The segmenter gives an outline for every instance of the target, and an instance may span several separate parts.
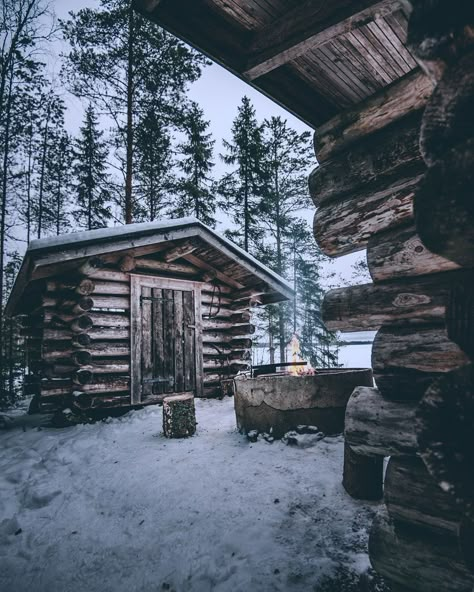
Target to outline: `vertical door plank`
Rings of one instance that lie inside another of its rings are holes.
[[[184,329],[183,324],[184,320],[183,313],[183,292],[180,290],[174,290],[174,305],[175,315],[174,319],[175,325],[175,392],[180,392],[184,391]]]
[[[184,337],[184,387],[185,391],[189,391],[194,390],[195,386],[195,321],[193,292],[185,291],[183,295]]]
[[[164,378],[163,367],[164,350],[163,337],[163,304],[161,300],[154,300],[152,304],[153,318],[152,328],[153,342],[153,379],[160,379]],[[164,391],[164,382],[155,382],[153,385],[153,394],[162,394]],[[152,293],[153,298],[160,299],[163,297],[162,290],[157,288],[153,288]]]
[[[146,382],[153,378],[153,374],[152,339],[152,301],[143,299],[141,302],[141,315],[142,319],[140,331],[141,333],[141,370],[142,392],[142,398],[152,394],[153,390],[153,386],[151,382]],[[152,291],[150,287],[142,286],[141,292],[141,296],[147,298],[151,297]]]
[[[132,277],[131,279],[130,296],[131,318],[131,404],[139,404],[141,401],[141,390],[142,386],[141,369],[141,343],[142,331],[140,299],[141,293],[141,286],[138,278]]]
[[[163,307],[163,325],[164,329],[163,334],[163,345],[164,349],[163,360],[163,375],[168,381],[164,383],[165,387],[164,392],[171,393],[175,391],[174,380],[174,364],[175,352],[174,335],[175,331],[174,322],[174,309],[173,290],[165,289],[163,293],[164,302]]]

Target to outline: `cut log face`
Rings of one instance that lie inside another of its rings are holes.
[[[316,212],[314,219],[314,235],[319,246],[326,255],[336,257],[358,251],[366,247],[369,239],[373,235],[393,227],[408,222],[413,219],[413,199],[422,176],[418,176],[400,179],[387,186],[372,193],[363,190],[339,200],[322,204]]]
[[[163,427],[164,435],[169,438],[182,438],[191,436],[195,433],[196,425],[194,398],[193,394],[185,394],[173,396],[165,397],[163,401]]]
[[[373,523],[369,539],[369,554],[371,562],[376,571],[391,581],[399,584],[406,590],[407,583],[413,582],[413,589],[417,592],[430,592],[443,590],[443,592],[471,592],[474,582],[473,578],[462,559],[458,546],[456,537],[443,535],[435,536],[432,531],[418,528],[412,525],[408,527],[401,524],[394,524],[390,519],[386,511],[380,511]]]
[[[329,330],[352,331],[377,330],[383,325],[423,324],[443,322],[451,288],[455,283],[465,281],[470,275],[464,270],[449,272],[374,284],[368,284],[337,289],[329,291],[324,298],[322,311],[325,324]]]
[[[316,206],[331,200],[354,194],[363,189],[367,194],[374,194],[384,189],[400,179],[414,177],[425,171],[426,167],[419,149],[419,134],[421,123],[421,112],[417,112],[371,135],[352,145],[349,150],[342,152],[327,160],[312,172],[309,179],[310,194]]]
[[[444,324],[415,327],[382,327],[378,332],[373,343],[372,354],[372,363],[376,384],[382,395],[390,399],[415,400],[421,399],[432,381],[441,375],[466,364],[469,360],[459,347],[448,338]]]
[[[408,401],[400,402],[395,402],[385,399],[376,388],[364,387],[357,387],[351,396],[347,406],[345,418],[345,439],[349,446],[358,454],[369,456],[399,456],[415,454],[418,448],[415,429],[415,423],[416,403]]]
[[[366,500],[378,500],[382,498],[383,494],[383,457],[371,457],[360,455],[355,452],[345,442],[344,452],[343,487],[352,498]]]
[[[384,486],[384,500],[390,517],[398,523],[414,524],[441,534],[457,535],[459,525],[462,520],[462,512],[448,493],[443,490],[429,473],[421,458],[399,458],[393,457],[389,460],[386,472]]]
[[[397,227],[374,235],[368,240],[367,251],[367,261],[370,274],[374,282],[384,281],[401,277],[411,277],[454,270],[461,268],[458,264],[444,257],[434,254],[424,245],[417,233],[414,224],[410,224]]]
[[[450,492],[461,506],[466,514],[474,518],[474,381],[474,364],[467,364],[466,366],[448,373],[434,382],[427,391],[420,404],[417,415],[418,439],[421,455],[430,472],[444,490]]]

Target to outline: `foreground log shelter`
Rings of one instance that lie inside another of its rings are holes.
[[[173,394],[193,393],[198,397],[220,396],[220,381],[249,368],[251,339],[254,328],[250,321],[252,307],[293,298],[293,290],[285,281],[231,242],[193,218],[179,219],[76,233],[32,241],[29,246],[7,306],[7,315],[22,315],[29,373],[25,380],[25,393],[35,395],[41,409],[51,411],[71,408],[89,412],[156,403]]]
[[[314,221],[315,239],[325,254],[335,257],[366,249],[372,283],[330,291],[325,297],[323,315],[328,329],[344,331],[377,330],[372,359],[377,388],[361,387],[354,392],[346,411],[346,443],[354,495],[364,496],[364,483],[353,484],[358,465],[361,479],[382,479],[381,463],[367,460],[390,457],[384,483],[384,510],[373,524],[370,537],[371,563],[396,590],[470,592],[473,587],[474,509],[474,418],[472,358],[474,354],[474,202],[473,197],[474,143],[474,3],[463,0],[304,0],[135,0],[136,9],[187,41],[315,128],[315,152],[319,164],[310,176],[309,189],[317,209]]]

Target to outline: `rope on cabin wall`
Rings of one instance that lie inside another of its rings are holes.
[[[221,286],[215,280],[212,281],[213,287],[213,291],[212,293],[210,306],[208,315],[207,316],[209,319],[217,317],[221,309],[221,296],[222,298],[221,290]],[[214,299],[217,291],[218,293],[218,298],[217,309],[215,313],[212,313],[212,308],[214,304]]]
[[[212,281],[213,286],[213,290],[210,303],[209,312],[206,316],[208,319],[215,318],[218,316],[221,310],[221,304],[222,292],[220,284],[215,280]],[[221,349],[217,345],[213,344],[208,344],[215,349],[220,357],[223,357],[224,364],[218,367],[217,373],[219,377],[219,381],[226,378],[227,374],[223,372],[224,368],[230,368],[230,354],[224,355]],[[216,308],[216,312],[211,312],[214,305],[214,299],[217,292],[218,296]]]

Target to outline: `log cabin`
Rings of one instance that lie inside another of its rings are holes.
[[[366,249],[372,282],[327,293],[322,312],[328,329],[344,331],[378,330],[373,349],[373,367],[378,388],[356,388],[346,412],[346,458],[350,460],[351,479],[344,479],[348,493],[361,498],[374,490],[374,480],[382,479],[382,459],[390,457],[384,483],[384,508],[371,527],[369,552],[372,564],[395,591],[431,592],[435,591],[472,592],[474,557],[474,400],[472,360],[474,353],[474,201],[473,197],[474,137],[474,3],[461,0],[133,0],[134,9],[187,42],[314,128],[315,168],[309,179],[309,190],[317,210],[314,219],[315,239],[324,253],[336,257]]]
[[[166,395],[192,393],[199,398],[221,396],[221,381],[249,368],[252,332],[251,315],[252,307],[293,299],[293,290],[284,280],[237,246],[194,218],[178,219],[73,233],[32,241],[29,245],[6,308],[7,315],[21,315],[26,347],[28,373],[25,382],[25,393],[33,396],[42,411],[59,411],[68,408],[87,414],[100,413],[161,402]]]

